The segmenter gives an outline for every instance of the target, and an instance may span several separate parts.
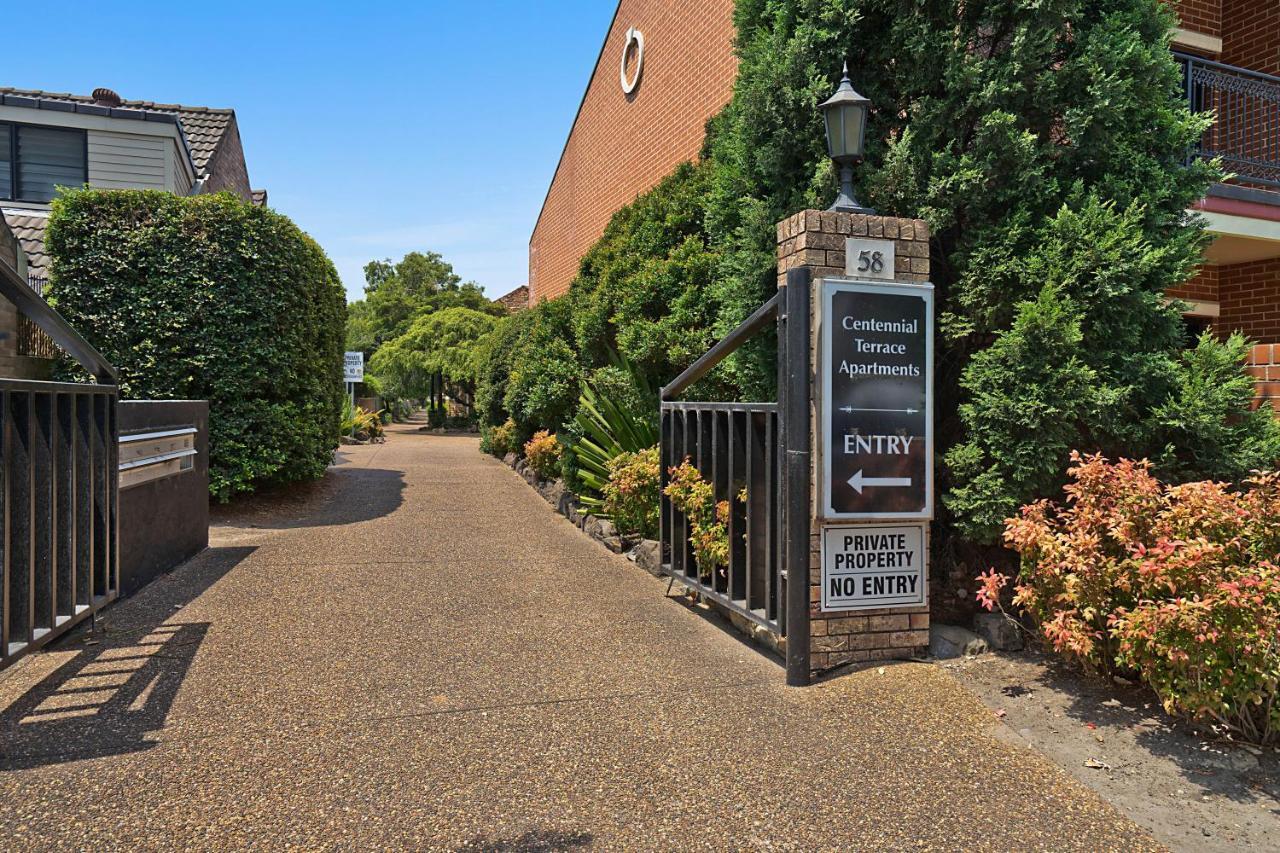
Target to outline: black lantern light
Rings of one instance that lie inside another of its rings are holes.
[[[844,66],[843,77],[836,92],[819,106],[825,118],[826,139],[829,156],[840,168],[840,193],[830,210],[835,211],[868,214],[876,214],[873,209],[861,206],[854,196],[852,182],[853,166],[863,160],[866,120],[870,100],[856,92],[850,83],[846,61]]]

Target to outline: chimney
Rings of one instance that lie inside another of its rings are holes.
[[[93,102],[97,105],[114,108],[121,106],[123,102],[120,96],[110,88],[100,87],[93,90],[92,94]]]

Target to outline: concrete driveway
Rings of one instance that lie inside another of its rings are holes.
[[[630,849],[1103,850],[1159,849],[1148,836],[1041,756],[999,739],[992,714],[945,674],[924,663],[876,666],[805,689],[786,689],[780,664],[664,594],[665,585],[581,535],[504,465],[479,453],[474,438],[427,436],[401,426],[384,446],[348,447],[325,482],[223,511],[209,551],[106,612],[95,635],[82,631],[0,674],[0,831],[7,849],[366,848],[497,850]]]

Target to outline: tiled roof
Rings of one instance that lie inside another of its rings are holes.
[[[234,110],[157,103],[149,101],[123,100],[120,108],[107,108],[95,103],[91,96],[0,87],[0,98],[19,106],[41,106],[41,102],[70,105],[74,108],[92,108],[92,112],[123,117],[143,118],[149,113],[176,117],[190,148],[194,166],[200,175],[206,174],[209,163],[228,128],[234,120]],[[128,115],[140,111],[142,115]]]
[[[47,216],[38,211],[31,211],[5,208],[3,212],[4,219],[17,238],[28,260],[28,276],[42,278],[48,276],[48,258],[45,248],[44,234],[47,222]]]

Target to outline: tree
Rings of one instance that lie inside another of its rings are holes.
[[[886,214],[925,218],[933,233],[933,275],[939,308],[937,438],[950,453],[943,478],[952,525],[974,540],[993,541],[993,517],[1060,485],[1070,449],[1108,449],[1173,461],[1163,473],[1182,478],[1240,467],[1221,460],[1256,461],[1274,426],[1247,415],[1245,399],[1217,400],[1214,423],[1235,426],[1199,434],[1197,453],[1166,452],[1167,440],[1190,440],[1186,429],[1170,429],[1169,401],[1187,398],[1180,318],[1162,294],[1189,277],[1204,243],[1200,223],[1186,213],[1216,174],[1213,166],[1186,158],[1207,120],[1188,113],[1167,39],[1174,17],[1152,0],[913,0],[739,0],[736,11],[740,65],[732,102],[712,123],[706,150],[712,174],[706,218],[711,249],[719,253],[716,298],[724,323],[743,316],[773,291],[775,222],[804,207],[825,207],[836,191],[816,104],[834,90],[842,62],[848,60],[854,85],[873,102],[867,134],[867,161],[857,172],[863,197]],[[1048,414],[1046,388],[1088,375],[1089,392],[1055,402],[1063,411],[1042,431],[1018,430]],[[1205,340],[1198,364],[1237,365]],[[1045,334],[1054,343],[1052,363],[1028,344]],[[1014,420],[996,421],[988,405],[996,401]],[[1046,284],[1060,307],[1044,304]],[[735,368],[749,381],[752,364]],[[1218,459],[1210,469],[1196,460]]]
[[[421,315],[450,307],[465,307],[495,315],[502,314],[501,309],[484,296],[482,289],[473,282],[463,282],[450,265],[437,253],[410,252],[394,264],[390,259],[370,261],[364,268],[366,282],[365,299],[350,303],[348,310],[347,341],[350,350],[361,349],[368,357],[383,343],[406,333],[414,320]]]
[[[452,307],[420,316],[412,323],[406,333],[381,345],[370,361],[370,372],[389,386],[398,397],[429,398],[438,417],[443,417],[444,397],[448,396],[468,406],[473,404],[478,367],[479,344],[492,329],[496,321],[492,315],[464,307]]]

